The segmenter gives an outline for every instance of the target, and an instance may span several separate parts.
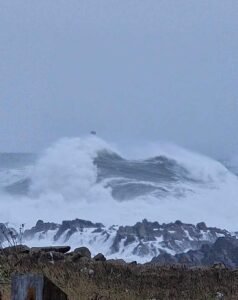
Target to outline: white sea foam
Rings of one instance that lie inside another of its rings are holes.
[[[59,222],[65,219],[81,218],[108,224],[132,224],[144,218],[161,222],[169,222],[179,219],[185,222],[195,223],[203,220],[208,224],[233,230],[237,230],[238,196],[238,178],[224,167],[221,163],[199,154],[193,153],[175,146],[154,148],[150,153],[149,157],[163,155],[174,160],[186,169],[193,179],[203,182],[203,184],[197,185],[189,182],[185,187],[190,189],[190,193],[184,193],[183,197],[176,197],[172,194],[165,197],[157,198],[150,193],[129,201],[117,201],[112,197],[110,188],[97,181],[97,168],[93,162],[99,151],[105,149],[109,151],[116,151],[108,144],[95,136],[85,138],[70,138],[61,140],[45,151],[37,162],[30,170],[31,185],[28,195],[12,195],[2,192],[0,196],[1,202],[0,217],[1,221],[9,221],[15,223],[27,223],[31,225],[40,218],[46,221],[54,221]],[[138,160],[143,158],[137,155]]]

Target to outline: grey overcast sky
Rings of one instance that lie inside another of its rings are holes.
[[[238,0],[230,0],[102,0],[0,0],[0,151],[38,151],[59,138],[66,136],[82,136],[94,128],[105,140],[120,143],[134,143],[146,141],[163,141],[172,142],[210,155],[225,156],[238,150]]]

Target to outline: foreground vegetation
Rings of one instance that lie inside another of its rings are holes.
[[[106,261],[102,254],[94,258],[90,258],[90,252],[82,248],[70,253],[61,253],[56,249],[52,251],[37,249],[33,251],[23,247],[15,250],[2,250],[0,257],[0,270],[2,299],[6,300],[10,300],[10,282],[11,274],[16,273],[42,273],[50,279],[59,287],[66,292],[70,300],[88,299],[95,300],[99,299],[104,300],[111,299],[115,300],[152,299],[166,300],[179,299],[183,300],[222,299],[238,299],[238,271],[226,269],[223,265],[217,265],[210,268],[187,268],[183,266],[159,266],[155,264],[151,264],[139,265],[135,263],[127,264],[121,260],[110,260]]]

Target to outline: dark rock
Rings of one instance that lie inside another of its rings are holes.
[[[83,257],[87,257],[87,258],[91,259],[91,254],[90,250],[86,247],[78,247],[80,248],[76,248],[74,251],[74,253],[78,255],[79,256]]]
[[[52,256],[53,256],[53,260],[56,261],[61,261],[65,260],[65,255],[63,253],[57,252],[51,252]]]
[[[14,253],[19,254],[26,254],[30,252],[30,248],[28,246],[24,245],[17,245],[15,246],[7,247],[3,249],[3,253],[6,255],[9,255]]]
[[[47,253],[42,253],[39,258],[38,261],[38,263],[46,264],[49,263],[49,262],[54,263],[53,258],[52,260],[51,253],[49,252],[45,252]]]
[[[176,225],[180,226],[184,224],[179,220],[176,220],[175,222],[175,226]]]
[[[215,228],[207,227],[204,222],[198,223],[195,227],[195,225],[183,223],[180,221],[176,221],[173,223],[163,224],[161,225],[157,222],[150,222],[145,219],[141,222],[136,223],[134,226],[120,226],[117,230],[117,232],[110,249],[112,254],[119,252],[121,247],[126,247],[135,242],[135,246],[133,250],[133,254],[141,256],[151,255],[149,256],[157,255],[158,250],[165,249],[171,250],[176,253],[180,253],[187,249],[191,249],[195,250],[200,248],[204,244],[211,244],[215,242],[218,236],[232,237],[228,231]],[[154,247],[153,246],[153,242],[159,238],[161,240],[159,249]],[[205,230],[206,235],[203,234]]]
[[[127,236],[125,241],[124,244],[125,247],[136,241],[136,236],[135,235],[133,236],[134,235],[131,235]]]
[[[81,257],[79,261],[80,264],[83,265],[87,265],[92,261],[87,257]]]
[[[119,265],[126,265],[127,264],[126,261],[125,261],[122,259],[109,259],[111,260],[107,260],[107,264],[108,263]]]
[[[149,247],[148,246],[148,245],[141,243],[139,243],[135,248],[133,251],[133,254],[136,255],[143,257],[149,255],[150,251]]]
[[[80,254],[74,254],[68,257],[69,262],[70,261],[77,263],[82,257],[82,255]]]
[[[102,233],[103,232],[103,228],[101,227],[97,228],[92,232],[95,233]]]
[[[166,224],[161,224],[157,222],[150,222],[145,219],[141,222],[137,222],[134,226],[113,226],[106,228],[100,223],[94,223],[80,219],[76,219],[71,221],[63,221],[62,224],[46,223],[41,220],[37,221],[36,225],[31,230],[26,230],[23,234],[23,239],[28,240],[35,238],[44,239],[49,230],[55,232],[54,240],[64,239],[63,243],[67,241],[75,234],[80,234],[84,239],[85,229],[89,228],[92,235],[90,242],[94,243],[99,238],[105,242],[109,239],[112,240],[111,247],[106,251],[117,256],[126,248],[130,247],[131,254],[140,257],[155,257],[161,252],[160,263],[170,259],[179,263],[185,263],[192,266],[200,265],[200,261],[206,264],[213,262],[212,256],[214,256],[213,250],[208,247],[215,243],[218,237],[230,238],[235,239],[229,231],[213,227],[209,227],[203,222],[196,225],[184,223],[177,221]],[[10,232],[18,239],[18,235],[16,231],[8,229],[4,224],[0,224],[0,243],[6,243],[7,234]],[[56,249],[56,247],[41,247],[39,248],[33,248],[31,252],[41,251],[46,252],[52,251],[57,252],[64,252],[69,250]],[[223,261],[226,256],[222,251],[218,256],[219,244],[216,244],[215,262]],[[81,247],[78,255],[73,258],[79,261],[80,255],[92,258],[90,252],[87,248],[86,255],[83,251],[84,247]],[[236,264],[235,255],[231,254],[232,250],[228,249],[229,257],[233,256],[229,262],[227,260],[228,266]],[[163,257],[163,250],[167,252],[177,254],[176,259],[166,256]],[[223,248],[222,243],[219,247]],[[191,249],[186,253],[183,252]],[[231,245],[232,249],[234,245]]]
[[[221,268],[225,267],[234,268],[238,267],[238,240],[234,238],[228,237],[221,237],[216,240],[214,244],[210,245],[204,245],[198,250],[191,250],[186,253],[181,253],[173,256],[164,253],[152,259],[152,263],[167,264],[172,264],[176,263],[181,264],[185,264],[189,266],[213,266],[215,263],[216,268]]]
[[[159,252],[164,250],[169,253],[173,252],[176,254],[182,253],[188,249],[195,250],[200,249],[202,245],[207,244],[211,245],[216,241],[218,237],[232,237],[232,234],[228,231],[212,227],[207,227],[204,222],[199,223],[196,225],[184,223],[178,220],[167,224],[161,224],[157,222],[150,222],[145,219],[141,222],[137,222],[134,226],[113,226],[106,228],[100,223],[92,223],[93,222],[77,219],[70,221],[63,221],[62,224],[49,223],[45,223],[40,219],[33,228],[24,232],[24,239],[33,238],[36,233],[39,239],[43,239],[48,231],[55,230],[54,241],[64,238],[64,243],[66,243],[73,235],[81,233],[83,240],[85,229],[91,228],[93,236],[91,242],[94,243],[98,237],[105,242],[109,239],[113,239],[110,248],[106,250],[117,257],[124,248],[131,247],[131,254],[142,257],[150,257],[157,256]],[[198,254],[198,258],[194,256],[195,261],[199,260],[200,254]],[[183,260],[188,259],[185,256]],[[190,252],[187,256],[191,256]],[[0,242],[1,240],[1,233],[0,235]]]
[[[93,259],[96,261],[106,261],[106,260],[105,256],[101,253],[99,253],[95,256],[94,257]]]
[[[90,221],[83,220],[79,219],[74,219],[76,220],[67,221],[63,221],[54,237],[54,240],[57,241],[65,232],[65,231],[69,230],[69,232],[67,234],[66,239],[69,239],[71,235],[75,233],[76,231],[80,231],[84,229],[85,228],[96,228],[94,229],[103,228],[104,226],[104,225],[100,223],[93,223]]]
[[[48,223],[46,223],[41,220],[38,220],[35,226],[30,229],[24,231],[23,236],[24,239],[30,239],[34,238],[35,234],[40,233],[44,234],[45,233],[51,230],[56,230],[60,225],[53,223],[46,222]]]
[[[64,243],[65,241],[65,243],[69,240],[72,235],[78,231],[77,228],[74,227],[70,229],[67,233],[65,237]]]
[[[207,226],[206,226],[205,222],[201,222],[197,224],[196,227],[200,230],[205,230],[203,231],[207,230]]]
[[[39,263],[46,263],[51,262],[49,263],[54,263],[58,261],[62,261],[65,260],[65,257],[63,253],[57,252],[45,252],[41,254],[38,260]]]
[[[65,253],[69,251],[70,251],[71,247],[69,246],[50,246],[48,247],[32,247],[30,251],[33,253],[34,252],[54,252]]]
[[[75,263],[86,264],[90,262],[90,258],[83,256],[82,256],[79,254],[74,254],[69,260]]]
[[[176,257],[168,253],[165,252],[161,254],[157,257],[152,259],[152,263],[157,263],[161,265],[172,264],[176,264],[178,261]]]

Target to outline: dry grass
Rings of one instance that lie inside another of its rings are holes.
[[[190,269],[179,267],[160,267],[153,265],[141,265],[135,266],[110,262],[92,262],[94,261],[73,263],[69,261],[63,262],[40,264],[28,255],[17,256],[17,255],[10,257],[0,257],[1,279],[7,283],[1,286],[1,291],[5,296],[4,300],[9,299],[10,286],[9,283],[10,275],[15,272],[19,273],[43,273],[69,295],[69,300],[82,300],[86,299],[97,300],[143,300],[156,299],[171,300],[175,299],[186,300],[206,300],[216,299],[216,292],[224,293],[225,299],[229,300],[238,299],[238,275],[236,271],[232,271],[225,269],[206,268],[198,269]]]

